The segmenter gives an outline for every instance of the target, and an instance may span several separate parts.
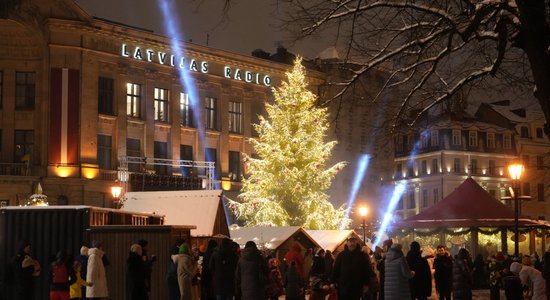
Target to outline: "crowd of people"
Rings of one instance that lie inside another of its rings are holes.
[[[295,241],[282,260],[268,253],[260,251],[254,241],[248,241],[243,248],[229,238],[210,240],[204,249],[192,248],[183,240],[177,241],[172,250],[166,280],[170,300],[229,300],[236,299],[251,300],[278,299],[283,295],[290,300],[300,300],[308,298],[312,300],[337,299],[389,300],[418,299],[472,299],[472,289],[490,289],[490,300],[500,299],[501,289],[509,300],[537,300],[548,299],[550,290],[545,289],[550,280],[550,260],[550,251],[545,253],[542,261],[536,254],[515,259],[498,252],[486,258],[479,254],[473,260],[467,249],[461,248],[453,257],[442,244],[434,252],[430,246],[423,247],[414,240],[405,255],[402,245],[387,240],[373,251],[351,235],[346,241],[344,249],[335,256],[327,249],[305,249]],[[60,250],[47,268],[51,300],[86,299],[104,299],[109,297],[105,268],[109,263],[101,242],[93,241],[90,247],[83,246],[76,258]],[[130,246],[126,266],[126,300],[148,300],[151,289],[151,274],[156,257],[147,255],[147,240],[141,240]],[[43,271],[38,261],[33,258],[30,242],[22,241],[16,254],[9,263],[6,277],[15,288],[17,299],[25,300],[34,299],[34,281]]]

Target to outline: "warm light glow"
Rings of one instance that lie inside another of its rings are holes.
[[[512,180],[520,180],[522,174],[524,170],[524,168],[522,164],[518,163],[513,163],[508,166],[509,173]]]
[[[78,176],[78,168],[75,166],[57,165],[54,167],[50,167],[50,168],[56,176],[64,178],[70,177],[74,177]]]
[[[360,216],[365,217],[368,213],[368,207],[364,206],[363,206],[359,208],[359,212]]]
[[[231,190],[231,182],[229,177],[222,177],[222,181],[221,186],[222,184],[222,189],[225,191],[227,191]]]
[[[82,176],[87,179],[92,179],[96,178],[99,174],[99,169],[98,165],[93,164],[89,164],[83,163],[81,169],[82,167]]]
[[[111,190],[113,198],[118,199],[120,198],[122,191],[122,187],[121,185],[117,183],[117,184],[111,187]]]

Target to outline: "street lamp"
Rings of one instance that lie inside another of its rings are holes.
[[[363,237],[363,240],[365,244],[366,242],[366,216],[368,213],[368,207],[364,206],[363,206],[359,208],[359,213],[362,218]]]
[[[514,208],[514,229],[515,233],[514,242],[514,254],[516,258],[519,257],[519,207],[520,179],[524,169],[523,165],[519,163],[513,163],[508,166],[508,170],[511,178],[513,182],[513,188]]]
[[[122,186],[117,180],[115,183],[115,185],[111,187],[111,191],[112,195],[115,200],[115,207],[118,208],[118,203],[120,199],[122,192]]]

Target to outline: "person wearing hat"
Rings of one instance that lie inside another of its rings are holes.
[[[241,256],[238,262],[235,277],[236,282],[241,291],[243,300],[261,300],[265,299],[266,293],[266,286],[269,274],[269,268],[266,261],[253,241],[247,241],[244,248],[241,252]]]
[[[179,248],[178,254],[172,256],[172,260],[177,266],[177,275],[178,283],[180,294],[180,300],[192,300],[192,278],[196,275],[198,267],[196,261],[191,255],[189,247],[187,243],[183,243]]]
[[[337,256],[332,274],[330,280],[332,287],[337,289],[339,299],[353,300],[360,299],[363,293],[368,292],[368,285],[372,276],[375,276],[372,269],[368,256],[363,253],[359,244],[359,241],[353,236],[349,236],[346,243],[344,250]]]
[[[513,262],[510,266],[510,271],[514,274],[518,276],[521,281],[521,284],[529,289],[528,293],[529,299],[534,300],[547,300],[546,293],[546,288],[544,279],[542,276],[541,272],[530,266],[523,265],[517,262]]]

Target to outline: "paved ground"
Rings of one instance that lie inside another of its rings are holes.
[[[472,300],[489,300],[490,298],[490,291],[488,290],[473,290],[473,296]],[[506,299],[505,295],[503,290],[501,290],[501,294],[500,299]],[[282,295],[279,299],[281,300],[286,298],[283,296]],[[438,299],[427,298],[432,300],[436,300]],[[310,297],[306,296],[306,300],[307,299]]]

